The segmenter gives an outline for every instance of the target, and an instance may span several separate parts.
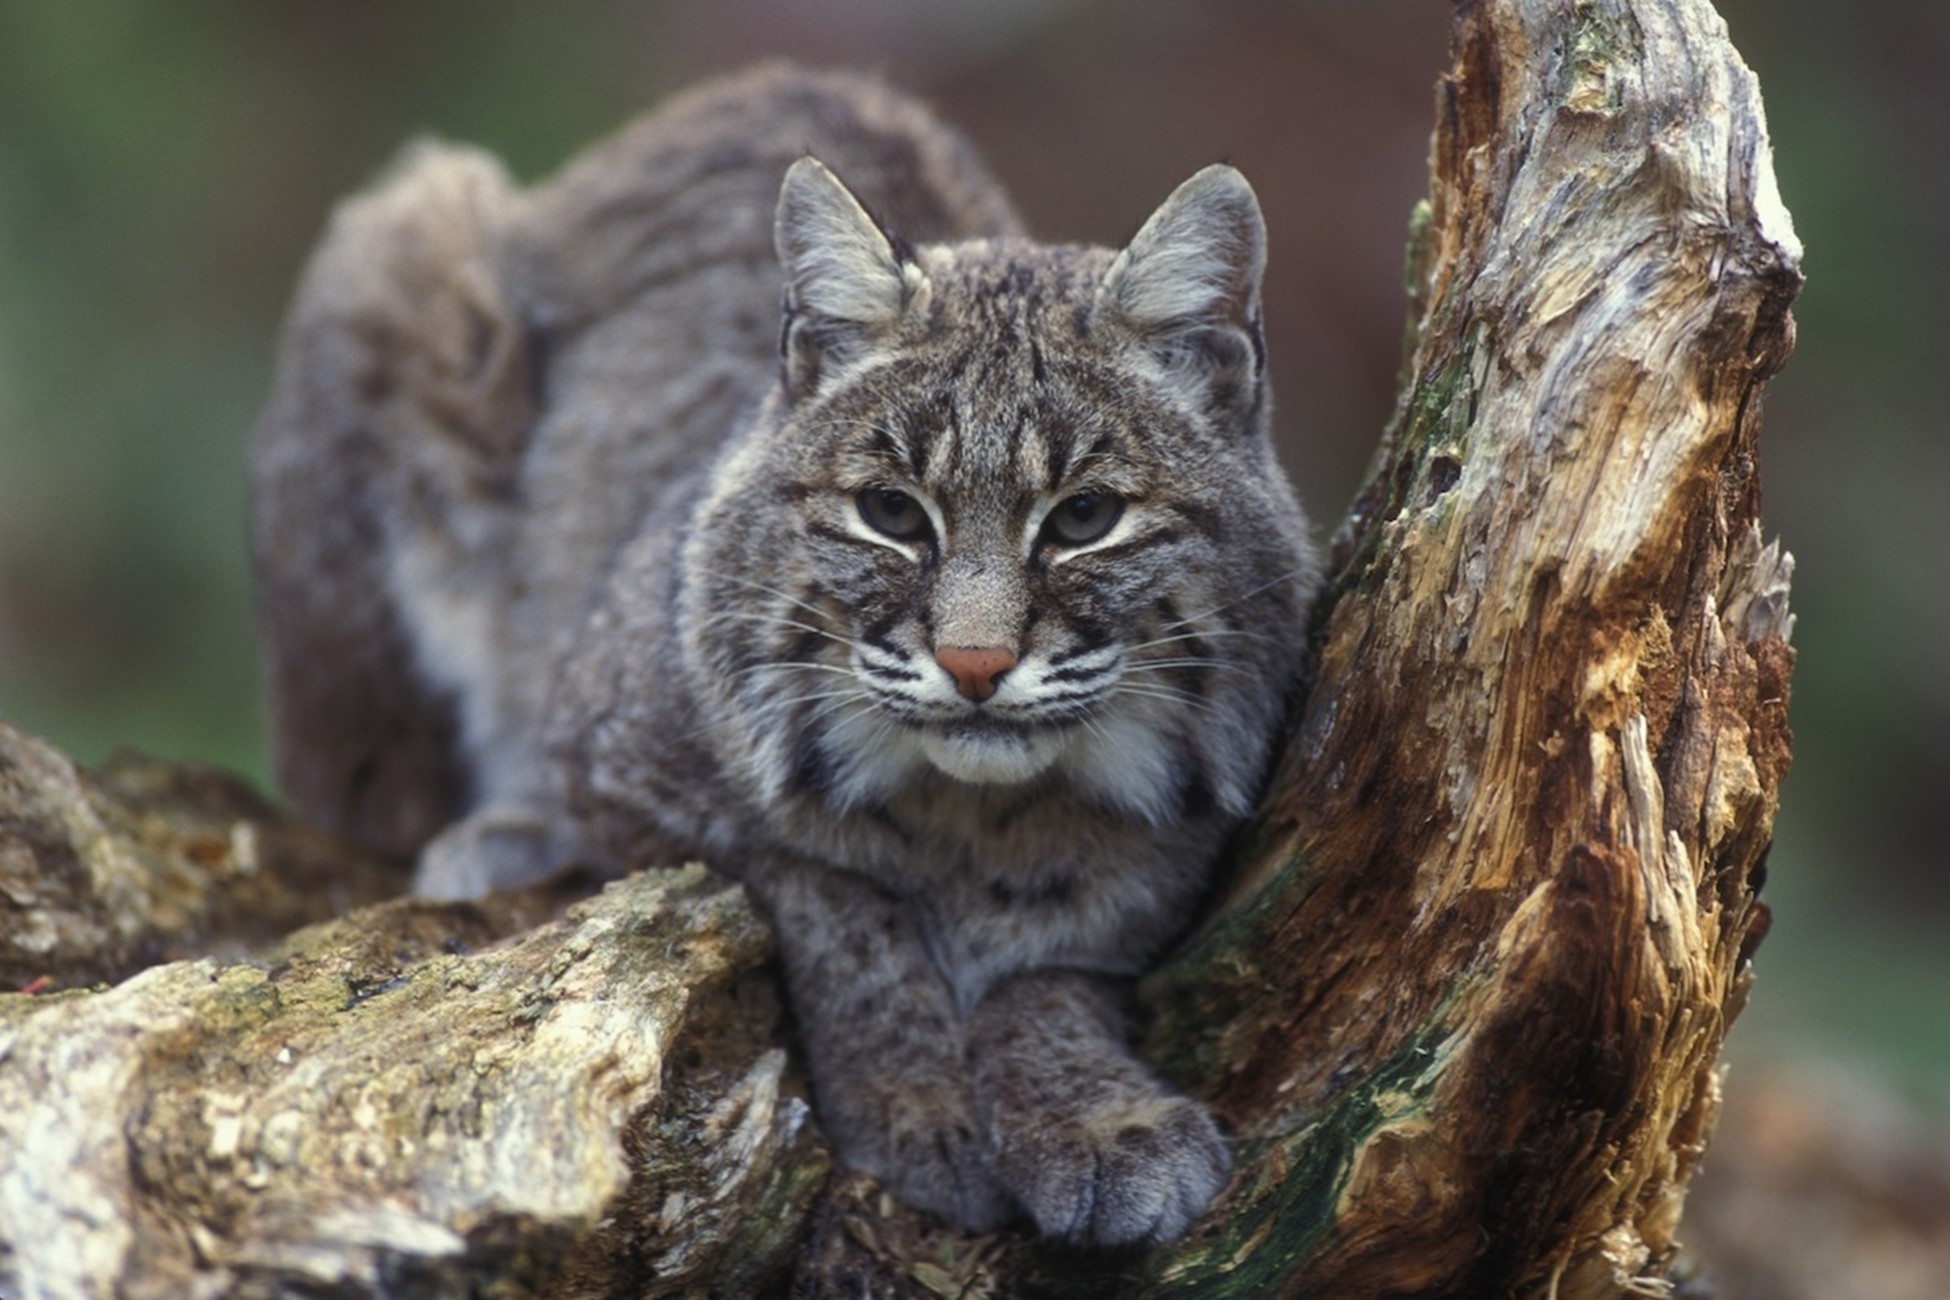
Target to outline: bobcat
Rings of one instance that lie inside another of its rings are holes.
[[[771,67],[691,93],[526,192],[479,152],[425,144],[338,213],[301,286],[254,451],[255,536],[280,779],[305,812],[385,853],[418,854],[421,891],[455,898],[532,880],[571,860],[620,868],[694,852],[736,876],[775,923],[821,1119],[841,1156],[917,1206],[979,1231],[1026,1213],[1043,1233],[1091,1244],[1164,1240],[1184,1233],[1227,1180],[1229,1149],[1207,1112],[1161,1084],[1126,1047],[1122,990],[1191,920],[1225,840],[1252,807],[1294,676],[1317,566],[1299,506],[1271,451],[1258,293],[1266,240],[1253,191],[1231,167],[1209,166],[1179,187],[1121,251],[1033,243],[967,145],[919,106],[868,80]]]

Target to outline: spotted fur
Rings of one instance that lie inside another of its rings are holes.
[[[322,817],[414,795],[449,825],[421,851],[420,888],[458,896],[534,878],[574,856],[620,868],[697,851],[743,881],[776,922],[822,1119],[842,1154],[914,1203],[977,1229],[1025,1212],[1045,1233],[1102,1243],[1170,1238],[1185,1230],[1225,1180],[1227,1148],[1204,1110],[1167,1090],[1125,1048],[1119,990],[1190,922],[1223,844],[1254,803],[1298,663],[1315,566],[1299,505],[1271,453],[1259,293],[1265,231],[1250,187],[1229,167],[1209,167],[1178,188],[1120,251],[1025,239],[1006,201],[959,140],[917,106],[865,81],[773,69],[707,90],[647,120],[543,188],[517,194],[478,160],[436,150],[342,217],[319,265],[418,262],[419,289],[311,284],[300,298],[279,392],[260,432],[259,549],[286,777]],[[351,598],[373,652],[341,664],[303,661],[307,634],[343,620],[300,592],[315,555],[277,540],[294,520],[350,513],[374,522],[334,563],[373,585]],[[445,786],[372,766],[394,785],[350,791],[361,750],[384,754],[385,718],[315,715],[334,678],[364,674],[441,724],[424,747]],[[351,356],[387,379],[320,415],[315,394]]]

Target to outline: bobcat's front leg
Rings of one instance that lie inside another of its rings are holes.
[[[776,923],[793,1009],[800,1022],[821,1122],[846,1163],[874,1175],[907,1204],[932,1212],[974,1231],[989,1231],[1008,1217],[1013,1207],[989,1169],[982,1131],[975,1114],[962,1020],[947,984],[929,957],[917,928],[903,903],[858,876],[812,864],[767,870],[753,883]]]
[[[1112,1245],[1177,1238],[1189,1228],[1224,1185],[1230,1168],[1229,1149],[1203,1106],[1166,1088],[1127,1047],[1114,982],[1073,972],[1045,971],[1018,975],[989,990],[970,1017],[969,1044],[981,1114],[992,1138],[996,1175],[1031,1214],[1041,1232],[1085,1244]]]

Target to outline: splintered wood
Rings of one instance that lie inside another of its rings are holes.
[[[1459,6],[1452,69],[1439,88],[1431,196],[1413,226],[1413,325],[1398,410],[1367,487],[1338,539],[1340,566],[1313,691],[1245,875],[1199,944],[1154,982],[1161,1052],[1191,1065],[1237,1130],[1290,1173],[1239,1179],[1210,1239],[1184,1248],[1161,1280],[1190,1294],[1248,1294],[1224,1280],[1238,1254],[1283,1256],[1266,1294],[1607,1296],[1667,1293],[1685,1192],[1714,1126],[1722,1039],[1745,999],[1766,914],[1756,897],[1788,748],[1788,556],[1761,539],[1757,461],[1761,389],[1790,353],[1800,250],[1776,192],[1756,85],[1708,5],[1675,3]]]

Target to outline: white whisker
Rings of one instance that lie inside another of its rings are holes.
[[[1126,680],[1118,683],[1112,690],[1112,694],[1122,694],[1153,699],[1194,708],[1209,713],[1216,712],[1212,702],[1191,692],[1179,690],[1156,684],[1135,685]]]
[[[712,614],[706,625],[713,625],[724,620],[772,625],[799,630],[831,640],[851,650],[858,650],[856,642],[842,634],[785,616],[761,611],[725,610]]]
[[[1252,598],[1285,582],[1291,581],[1310,572],[1312,565],[1297,566],[1229,599],[1202,611],[1165,624],[1161,627],[1161,631],[1171,631],[1188,626]]]
[[[806,599],[776,587],[721,570],[705,570],[708,576],[731,582],[765,594],[773,596],[810,613],[823,617],[827,616],[828,612]]]
[[[771,723],[776,715],[787,712],[797,706],[820,701],[861,701],[872,704],[874,696],[869,689],[857,686],[831,691],[812,692],[761,700],[752,705],[748,702],[749,712],[745,714],[732,713],[715,719],[679,736],[678,740],[690,740],[724,728],[743,724],[748,717],[762,727]],[[838,706],[827,704],[807,718],[808,723]],[[766,665],[756,666],[762,668],[809,665]]]
[[[1175,633],[1134,643],[1124,648],[1125,654],[1134,655],[1148,649],[1163,645],[1190,640],[1216,639],[1229,637],[1276,643],[1279,639],[1266,634],[1243,629],[1222,628],[1216,627]]]
[[[828,700],[829,702],[814,710],[802,720],[806,726],[820,721],[850,704],[858,704],[864,707],[872,704],[873,698],[869,692],[863,691],[849,692],[836,692],[825,695],[803,697],[794,703],[805,703],[814,700]]]
[[[1131,662],[1126,669],[1127,674],[1149,671],[1189,668],[1237,672],[1247,671],[1244,666],[1209,657],[1177,657]]]
[[[855,670],[847,665],[839,665],[800,660],[784,660],[763,662],[746,667],[733,674],[732,678],[741,678],[764,672],[782,673],[797,670],[804,670],[836,674],[850,678],[856,676]]]
[[[1088,712],[1077,714],[1074,720],[1088,730],[1100,741],[1107,745],[1113,744],[1112,738],[1101,722]]]

